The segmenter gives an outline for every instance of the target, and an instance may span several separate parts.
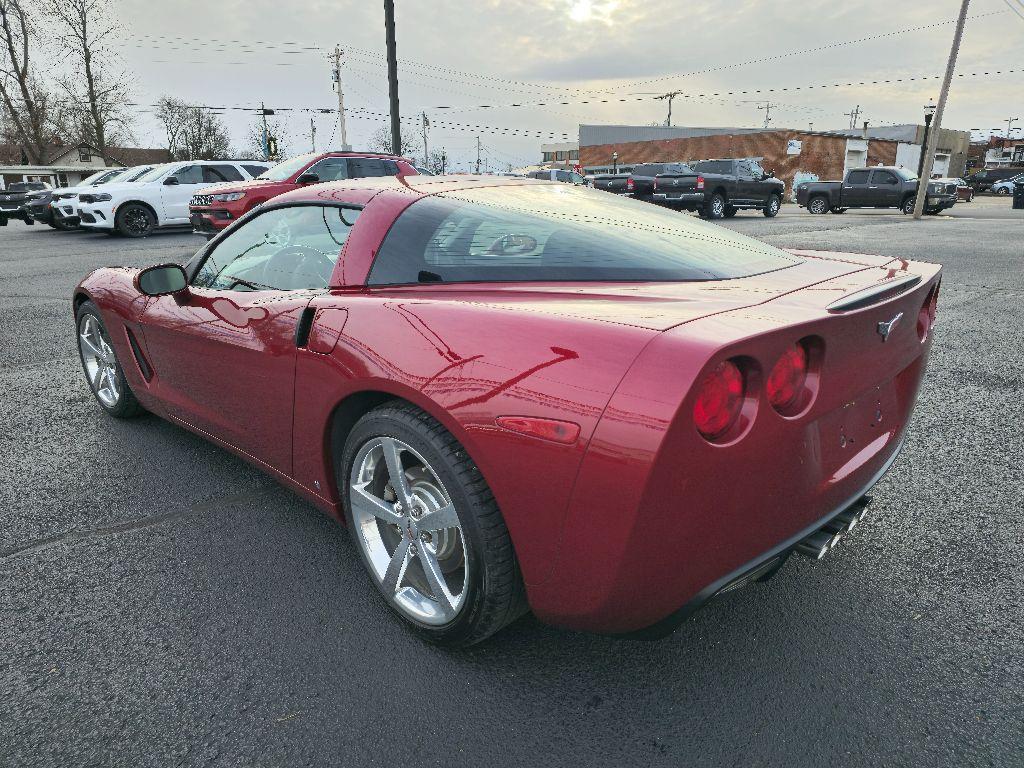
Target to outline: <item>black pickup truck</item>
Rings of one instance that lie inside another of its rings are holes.
[[[784,182],[767,173],[755,159],[719,159],[695,162],[678,172],[665,172],[656,176],[653,202],[681,209],[698,212],[703,218],[716,219],[735,216],[739,209],[758,209],[767,217],[775,217],[780,209],[785,187]]]
[[[21,219],[27,224],[34,224],[34,220],[24,207],[30,193],[39,190],[50,190],[50,185],[44,182],[14,182],[5,189],[0,189],[0,226],[6,226],[8,219]]]
[[[645,163],[634,166],[627,182],[627,190],[634,198],[651,202],[659,202],[653,198],[655,190],[655,180],[659,175],[673,173],[689,173],[691,170],[689,166],[680,162],[667,162],[665,163]]]
[[[805,182],[797,186],[797,203],[813,214],[842,213],[851,208],[899,208],[905,214],[912,214],[915,206],[918,183],[918,177],[908,169],[893,167],[874,167],[848,170],[843,181]],[[955,204],[957,197],[956,191],[949,193],[943,183],[929,182],[925,207],[927,213],[934,214]]]
[[[593,188],[618,194],[626,194],[632,192],[632,184],[630,174],[598,174],[593,177],[592,182]]]

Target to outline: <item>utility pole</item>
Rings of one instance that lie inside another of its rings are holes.
[[[441,163],[441,175],[445,175],[446,169],[447,158],[445,149],[442,146],[440,159]]]
[[[765,112],[764,127],[766,130],[769,126],[771,120],[770,113],[772,108],[780,105],[769,102],[766,102],[762,105],[758,105],[759,110],[763,109]]]
[[[390,118],[392,138],[392,150],[395,155],[401,155],[401,129],[400,125],[396,46],[395,27],[394,0],[385,0],[385,19],[390,112]]]
[[[480,137],[478,136],[476,140],[477,148],[477,153],[475,167],[475,174],[480,175],[481,154],[480,156],[481,148]]]
[[[849,118],[849,129],[855,129],[856,127],[858,118],[861,112],[859,104],[852,111],[847,113],[842,113]]]
[[[269,161],[270,157],[269,148],[269,138],[267,120],[267,116],[268,112],[263,102],[261,102],[262,128],[262,137],[261,144],[265,161]]]
[[[1010,138],[1011,130],[1012,123],[1020,120],[1020,118],[1014,117],[1007,119],[1007,129],[1006,138],[1008,139]]]
[[[672,104],[674,98],[682,94],[682,91],[675,91],[654,97],[657,100],[668,100],[668,111],[666,120],[664,124],[667,127],[672,127]]]
[[[428,129],[430,125],[429,120],[426,115],[425,111],[421,113],[422,123],[422,133],[424,152],[424,167],[429,168],[428,133]]]
[[[931,175],[938,138],[941,132],[942,118],[955,68],[966,20],[970,0],[963,0],[955,31],[952,45],[933,122],[926,149],[926,154],[923,172],[920,176],[914,212],[914,219],[920,219],[924,209],[929,179]]]
[[[340,146],[342,151],[348,151],[352,148],[347,143],[346,115],[345,113],[343,89],[341,79],[341,57],[343,52],[337,44],[336,44],[333,56],[334,58],[334,66],[332,77],[337,91],[338,99],[338,108],[340,139]]]

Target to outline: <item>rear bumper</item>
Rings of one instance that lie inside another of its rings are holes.
[[[655,192],[652,197],[657,202],[669,204],[689,204],[698,205],[703,203],[705,199],[705,192],[682,193],[660,192]]]

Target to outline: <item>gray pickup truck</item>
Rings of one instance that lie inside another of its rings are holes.
[[[918,183],[918,177],[908,169],[893,167],[874,167],[848,170],[843,181],[805,182],[797,186],[797,204],[814,214],[842,213],[851,208],[899,208],[905,214],[912,214],[915,206]],[[957,192],[949,193],[943,183],[929,182],[925,210],[928,214],[935,214],[954,205],[957,200]]]
[[[659,173],[654,180],[653,202],[684,210],[697,211],[703,218],[714,219],[733,216],[741,209],[758,209],[767,217],[775,217],[780,210],[785,184],[763,169],[756,158],[704,160],[681,166],[677,171]]]

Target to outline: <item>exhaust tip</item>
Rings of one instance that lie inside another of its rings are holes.
[[[799,554],[818,560],[822,559],[835,544],[838,540],[839,534],[832,535],[823,531],[818,531],[805,538],[797,545],[796,550]]]

